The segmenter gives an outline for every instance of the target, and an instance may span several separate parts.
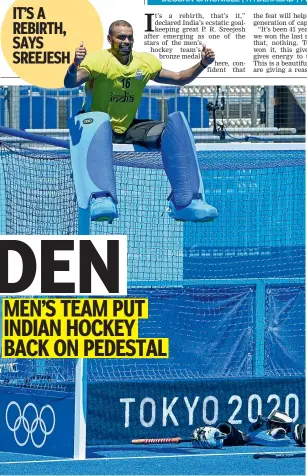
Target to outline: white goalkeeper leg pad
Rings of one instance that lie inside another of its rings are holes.
[[[248,437],[248,444],[255,445],[265,446],[280,447],[289,446],[291,443],[291,439],[287,436],[286,431],[282,428],[275,428],[271,430],[257,430],[252,432],[248,434],[247,439]]]
[[[90,208],[91,220],[98,220],[111,222],[113,219],[118,217],[116,188],[113,161],[112,138],[112,132],[109,115],[101,112],[91,112],[76,116],[70,123],[70,132],[71,154],[73,173],[78,203],[79,207],[83,209]]]
[[[169,198],[169,216],[179,221],[190,221],[194,222],[203,221],[213,221],[218,215],[217,209],[206,203],[205,198],[204,186],[198,162],[194,138],[188,123],[182,112],[176,112],[169,115],[163,135],[161,145],[162,157],[165,171],[172,187],[172,192]]]

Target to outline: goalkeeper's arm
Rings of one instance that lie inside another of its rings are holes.
[[[87,70],[83,69],[78,69],[78,68],[73,62],[73,64],[69,66],[68,70],[64,79],[64,86],[67,88],[74,88],[80,86],[86,82],[90,79],[90,76]]]
[[[67,71],[66,75],[64,79],[64,86],[67,88],[74,88],[79,86],[87,82],[90,78],[90,73],[85,69],[79,67],[80,63],[82,62],[85,57],[87,52],[84,46],[82,41],[77,49],[76,47],[74,61],[69,67]]]

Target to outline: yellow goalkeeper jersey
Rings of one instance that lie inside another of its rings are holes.
[[[155,77],[162,67],[161,62],[153,55],[149,53],[139,53],[132,51],[130,61],[127,65],[122,65],[111,52],[111,50],[103,50],[99,52],[87,54],[79,67],[85,69],[90,73],[90,79],[86,85],[87,96],[84,107],[85,111],[99,111],[109,113],[113,130],[117,133],[124,133],[130,125],[135,117],[138,108],[141,101],[143,90],[149,80]]]

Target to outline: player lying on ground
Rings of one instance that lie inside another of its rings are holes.
[[[110,49],[88,54],[83,43],[76,49],[74,63],[69,67],[63,83],[68,88],[75,88],[85,83],[86,99],[81,112],[85,113],[98,111],[108,114],[111,122],[113,143],[128,144],[137,144],[152,148],[161,147],[164,168],[172,188],[169,205],[169,215],[177,220],[190,221],[210,221],[218,216],[216,209],[206,203],[203,184],[197,158],[193,135],[185,118],[181,111],[170,115],[166,124],[160,121],[144,120],[136,120],[135,116],[141,101],[144,88],[150,79],[160,84],[183,85],[190,83],[209,65],[215,60],[214,52],[203,45],[200,62],[188,69],[180,72],[174,72],[163,69],[159,60],[151,53],[138,53],[133,51],[133,30],[130,24],[122,19],[112,23],[109,29],[108,41],[112,45]],[[118,217],[116,192],[110,193],[109,189],[116,188],[106,180],[100,192],[91,196],[91,215],[93,220],[103,217],[111,219]],[[111,173],[107,173],[107,177],[114,177]]]

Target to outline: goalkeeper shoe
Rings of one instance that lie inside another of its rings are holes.
[[[247,435],[243,432],[234,427],[231,423],[225,422],[220,422],[222,423],[218,424],[217,429],[221,431],[222,433],[227,435],[226,439],[223,441],[223,445],[226,446],[241,446],[245,445],[248,441]]]
[[[206,427],[200,427],[194,430],[192,436],[192,446],[196,448],[215,449],[221,448],[225,439],[227,435],[222,433],[221,431],[213,427],[208,426]]]
[[[90,204],[90,212],[91,220],[100,222],[107,221],[108,223],[112,223],[113,219],[118,217],[118,211],[117,206],[112,197],[107,195],[106,193],[99,192],[97,193],[93,193],[91,197]]]
[[[202,199],[202,195],[200,193],[198,197],[193,199],[189,205],[185,207],[177,210],[172,200],[169,201],[169,207],[168,212],[169,216],[177,221],[190,222],[209,222],[213,220],[218,217],[217,209],[212,206],[208,204]]]
[[[305,448],[305,424],[296,424],[294,428],[293,435],[295,442],[300,446],[304,446]]]

